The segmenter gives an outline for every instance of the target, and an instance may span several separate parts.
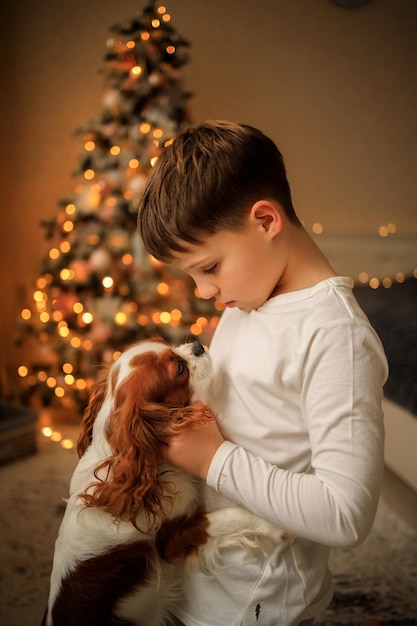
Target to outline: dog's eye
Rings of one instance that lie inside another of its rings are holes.
[[[185,365],[183,361],[178,361],[177,364],[177,370],[176,375],[177,377],[182,375],[184,373],[185,369]]]

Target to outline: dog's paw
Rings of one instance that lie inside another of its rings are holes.
[[[215,538],[226,537],[240,539],[242,543],[246,540],[252,538],[255,542],[259,537],[259,540],[268,539],[276,543],[287,542],[291,540],[291,535],[279,527],[261,518],[247,509],[237,506],[220,509],[208,514],[209,524],[209,535]]]

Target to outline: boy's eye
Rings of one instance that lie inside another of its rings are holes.
[[[210,267],[203,270],[203,273],[206,274],[211,274],[215,272],[218,266],[218,264],[216,263]]]

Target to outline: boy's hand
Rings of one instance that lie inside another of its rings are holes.
[[[165,444],[160,447],[160,452],[162,457],[174,465],[189,473],[199,477],[205,480],[212,460],[217,450],[224,441],[224,439],[219,430],[215,420],[211,420],[201,425],[199,424],[191,428],[184,429],[180,434],[174,435],[168,439]]]

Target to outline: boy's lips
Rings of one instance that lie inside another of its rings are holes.
[[[236,306],[236,301],[229,301],[224,303],[224,306],[230,308]]]

